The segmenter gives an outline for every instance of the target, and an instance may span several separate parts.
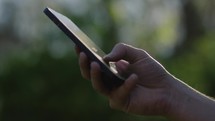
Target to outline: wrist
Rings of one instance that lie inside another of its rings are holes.
[[[181,81],[173,77],[172,76],[171,82],[173,83],[170,90],[171,90],[171,92],[169,100],[169,109],[167,113],[166,112],[166,117],[172,120],[177,121],[193,121],[193,120],[197,121],[201,121],[207,119],[209,118],[207,117],[215,117],[213,113],[215,112],[215,102],[211,99],[199,92],[194,89]]]
[[[191,94],[190,93],[188,85],[186,85],[186,84],[182,82],[178,79],[172,76],[171,76],[170,80],[169,78],[171,84],[170,88],[169,92],[170,90],[169,104],[169,108],[166,114],[166,117],[170,119],[176,119],[174,118],[181,114],[182,111],[183,113],[185,109],[184,105],[188,97],[190,97]]]
[[[193,97],[192,88],[188,86],[188,85],[171,75],[166,78],[168,79],[166,79],[169,85],[168,88],[169,93],[166,103],[167,101],[167,107],[164,116],[170,119],[175,119],[175,117],[177,117],[186,110],[186,105],[187,101]]]

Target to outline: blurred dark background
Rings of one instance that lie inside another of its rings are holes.
[[[125,121],[141,121],[145,120],[158,121],[166,121],[166,119],[158,117],[136,116],[126,114],[122,112],[110,109],[106,98],[96,93],[92,88],[90,82],[83,79],[80,74],[77,57],[74,51],[74,45],[43,13],[43,9],[48,6],[68,16],[93,40],[107,53],[111,51],[112,47],[119,42],[123,42],[146,50],[165,66],[169,72],[173,74],[196,89],[210,96],[215,97],[215,11],[215,0],[164,0],[160,1],[156,0],[58,0],[0,0],[0,121],[81,121],[116,121],[120,120]]]

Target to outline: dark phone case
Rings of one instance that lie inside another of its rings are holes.
[[[109,66],[102,60],[101,60],[104,55],[104,53],[97,53],[93,52],[93,50],[89,48],[89,46],[93,46],[94,47],[100,51],[102,50],[96,46],[92,41],[87,41],[90,43],[83,43],[78,36],[74,31],[71,31],[71,27],[70,29],[66,24],[67,20],[64,24],[63,18],[68,18],[61,14],[49,8],[46,8],[44,11],[44,12],[59,28],[75,43],[82,51],[86,53],[86,55],[91,59],[89,60],[98,62],[101,68],[102,74],[102,80],[106,88],[111,89],[120,86],[124,81],[124,79],[118,75],[114,74],[111,70]],[[82,35],[84,35],[84,37],[88,37],[84,34],[83,34],[81,30],[78,29]],[[85,44],[91,44],[86,46]],[[72,21],[70,22],[73,24],[74,24]],[[61,18],[62,16],[62,20]],[[77,29],[76,27],[75,29]]]

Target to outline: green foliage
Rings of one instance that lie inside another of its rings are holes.
[[[171,73],[177,77],[190,85],[196,89],[211,96],[215,96],[215,80],[214,70],[215,66],[215,58],[214,53],[215,49],[214,32],[210,32],[204,36],[197,41],[197,42],[193,44],[191,48],[182,55],[177,57],[166,60],[164,62],[167,68]]]
[[[215,69],[215,58],[214,53],[215,49],[214,32],[212,31],[214,23],[212,17],[214,7],[211,1],[194,1],[185,3],[195,4],[199,9],[190,8],[187,14],[182,5],[179,1],[165,0],[167,1],[142,1],[138,0],[130,1],[98,0],[90,1],[86,0],[62,1],[52,0],[24,1],[14,1],[2,0],[0,3],[0,121],[73,121],[91,121],[89,120],[97,121],[141,121],[145,120],[156,121],[166,121],[166,119],[158,117],[147,117],[130,115],[110,109],[108,104],[108,100],[95,92],[92,88],[90,81],[86,81],[81,77],[77,57],[72,50],[72,42],[50,21],[45,16],[42,12],[45,6],[49,6],[54,9],[58,10],[70,18],[91,38],[108,53],[117,42],[125,42],[147,50],[150,54],[159,56],[168,71],[193,87],[211,96],[215,96]],[[185,15],[192,16],[196,14],[203,18],[205,27],[198,27],[202,25],[193,17],[189,24],[181,20]],[[177,53],[173,51],[177,45],[185,38],[181,45],[186,52],[175,57]],[[196,28],[204,29],[204,34],[198,36],[195,32]],[[186,35],[193,39],[188,42],[191,46],[187,46]]]
[[[22,56],[22,52],[18,57],[13,57],[7,62],[9,66],[7,72],[0,77],[1,91],[0,93],[2,106],[1,109],[1,121],[9,121],[13,120],[22,121],[60,121],[83,120],[88,121],[86,120],[102,121],[100,120],[109,121],[115,121],[119,120],[128,121],[135,119],[140,121],[140,117],[126,115],[121,112],[117,112],[109,108],[107,100],[93,90],[90,82],[83,79],[80,74],[77,60],[77,56],[72,56],[71,53],[63,58],[57,59],[52,57],[48,51],[44,51],[38,55],[33,52],[30,52],[29,57],[25,59],[21,58]],[[147,118],[141,117],[141,119],[149,119]],[[37,61],[34,61],[36,55]],[[156,118],[151,119],[156,121]]]

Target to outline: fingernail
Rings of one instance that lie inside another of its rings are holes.
[[[133,73],[131,76],[132,79],[136,80],[138,78],[137,75]]]

